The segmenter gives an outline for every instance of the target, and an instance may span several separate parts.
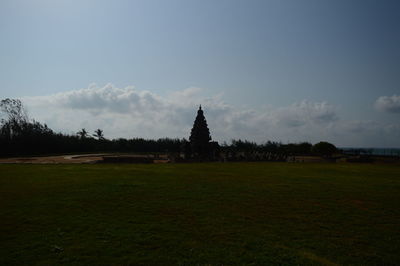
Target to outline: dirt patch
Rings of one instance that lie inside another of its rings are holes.
[[[102,155],[98,154],[90,154],[86,155],[72,155],[64,156],[66,155],[54,156],[27,157],[21,158],[22,157],[8,158],[0,158],[0,163],[3,164],[60,164],[83,163],[95,163],[102,160]]]
[[[104,154],[82,154],[80,155],[69,155],[49,156],[27,157],[0,158],[0,164],[81,164],[85,163],[88,164],[108,162],[111,163],[118,163],[122,162],[127,163],[142,163],[144,162],[149,163],[151,160],[151,163],[165,163],[169,162],[165,155],[160,155],[156,156],[150,155],[126,155]]]

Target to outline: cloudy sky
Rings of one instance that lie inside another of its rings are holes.
[[[213,139],[220,141],[242,138],[262,142],[269,140],[287,142],[309,141],[314,143],[323,140],[332,142],[339,146],[374,147],[400,147],[400,1],[388,0],[259,0],[112,0],[0,0],[0,98],[22,98],[32,118],[47,124],[55,130],[73,134],[82,128],[92,131],[100,127],[108,138],[125,137],[188,137],[199,103],[203,106]]]

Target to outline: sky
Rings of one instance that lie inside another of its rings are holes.
[[[31,118],[46,124],[54,130],[72,134],[85,127],[89,132],[101,127],[108,138],[129,137],[157,138],[162,137],[188,138],[199,104],[202,104],[213,139],[221,142],[241,138],[261,143],[268,140],[286,142],[309,142],[328,141],[342,147],[400,147],[400,15],[400,2],[395,0],[260,0],[112,0],[0,0],[0,98],[18,98],[23,101]]]

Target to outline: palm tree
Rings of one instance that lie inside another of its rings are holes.
[[[81,131],[77,132],[77,135],[80,136],[81,139],[83,139],[87,137],[88,135],[88,133],[85,128],[82,128]]]
[[[96,131],[95,129],[95,134],[92,135],[99,140],[104,140],[103,130],[99,129],[97,129]]]

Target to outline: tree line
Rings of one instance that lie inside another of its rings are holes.
[[[0,156],[13,156],[44,155],[68,153],[116,152],[130,152],[143,153],[147,152],[160,153],[188,153],[189,141],[185,139],[162,138],[155,140],[151,139],[137,138],[125,139],[127,138],[107,139],[102,129],[98,129],[91,133],[84,128],[72,135],[55,132],[45,124],[39,122],[29,118],[25,110],[21,101],[17,99],[5,99],[0,101],[1,118],[0,123]],[[282,143],[269,141],[262,144],[238,139],[240,140],[232,140],[230,144],[224,143],[221,146],[215,143],[218,155],[222,153],[232,155],[261,153],[265,154],[304,155],[321,152],[318,148],[321,144],[313,145],[309,143],[282,144]],[[326,150],[326,146],[321,148]]]

